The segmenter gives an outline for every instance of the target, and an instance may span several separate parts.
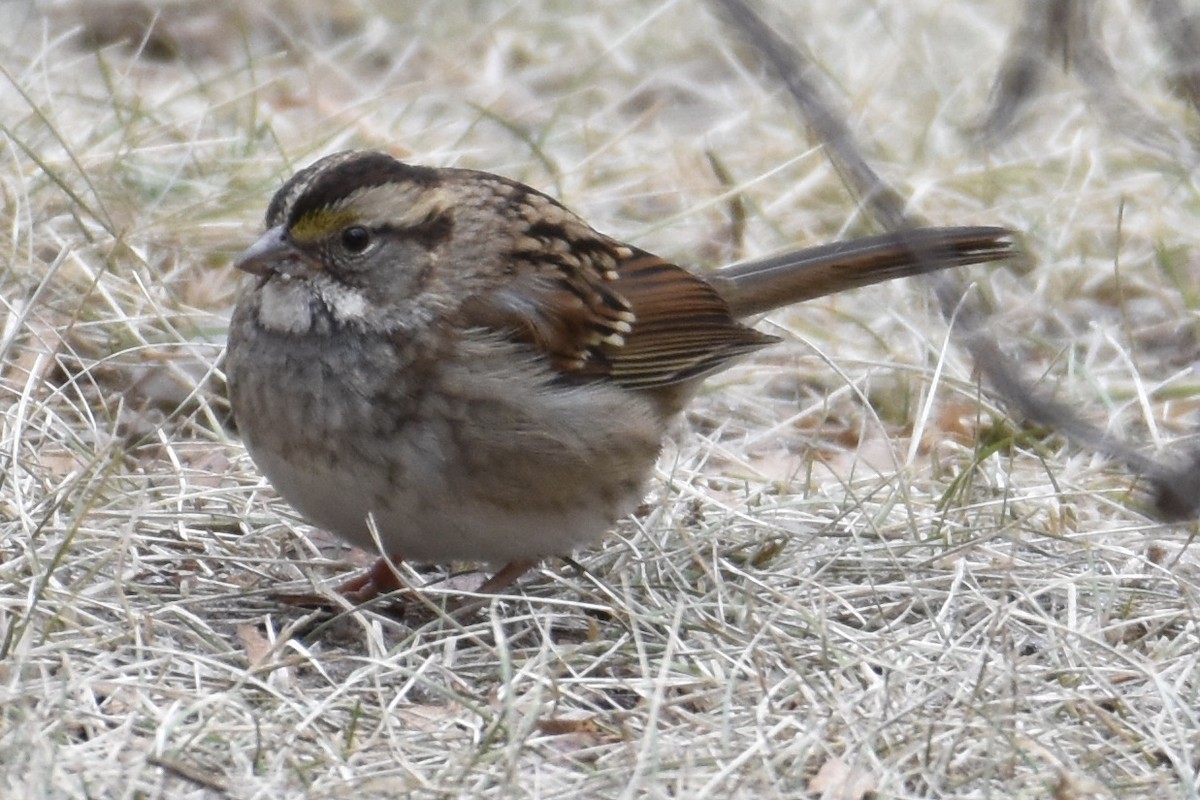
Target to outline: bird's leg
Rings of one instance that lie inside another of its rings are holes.
[[[495,594],[509,587],[526,572],[537,564],[537,560],[529,559],[518,559],[508,563],[481,585],[477,591],[482,594]]]
[[[410,588],[401,578],[394,567],[402,560],[398,555],[390,558],[380,558],[365,572],[352,578],[337,586],[334,591],[344,596],[353,603],[360,604],[390,592]]]
[[[384,594],[399,590],[412,590],[396,571],[395,566],[402,560],[397,555],[390,558],[380,558],[367,570],[335,587],[334,591],[342,595],[355,604],[361,604]],[[528,559],[509,562],[500,570],[484,582],[477,591],[481,594],[496,594],[509,587],[525,573],[537,564],[537,560]]]

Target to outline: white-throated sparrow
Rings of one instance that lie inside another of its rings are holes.
[[[596,538],[639,503],[668,425],[705,377],[735,358],[778,340],[739,323],[738,319],[809,298],[933,269],[1005,258],[1014,253],[1009,231],[988,227],[924,229],[795,251],[699,276],[595,231],[555,200],[523,184],[484,172],[412,166],[375,151],[333,154],[298,172],[275,195],[266,214],[267,231],[235,264],[255,277],[240,294],[229,334],[227,368],[231,405],[249,453],[280,495],[311,521],[361,548],[376,550],[369,515],[386,554],[421,561],[473,560],[508,565],[484,586],[499,589],[543,556],[562,555]],[[342,587],[359,600],[393,584],[384,561],[365,576]]]

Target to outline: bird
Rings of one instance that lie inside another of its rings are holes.
[[[263,233],[233,263],[246,274],[230,320],[225,367],[232,415],[250,457],[279,495],[308,521],[381,558],[367,571],[337,588],[356,603],[402,587],[392,563],[476,561],[499,567],[479,591],[501,592],[538,562],[592,544],[641,503],[665,434],[706,377],[779,339],[745,322],[778,307],[899,277],[1013,257],[1018,247],[1011,230],[996,226],[928,227],[794,250],[700,274],[597,231],[552,197],[517,181],[482,171],[412,165],[375,150],[333,153],[298,171],[272,196]]]

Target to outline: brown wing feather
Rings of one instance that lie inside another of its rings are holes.
[[[598,235],[583,247],[575,246],[568,256],[553,248],[539,248],[535,253],[513,255],[519,267],[504,287],[466,300],[460,312],[467,324],[504,332],[544,352],[562,373],[591,378],[606,378],[629,388],[650,389],[671,385],[713,372],[729,360],[778,340],[738,323],[716,291],[700,278],[653,255],[625,246]]]
[[[685,270],[648,253],[636,251],[632,256],[618,264],[615,288],[628,303],[635,317],[633,328],[620,347],[603,347],[612,379],[626,387],[655,388],[702,376],[718,369],[729,360],[777,341],[776,337],[763,334],[736,321],[725,302],[708,283]]]
[[[589,370],[601,357],[602,348],[620,346],[634,325],[634,314],[622,298],[603,282],[581,280],[579,275],[560,275],[558,269],[549,273],[540,271],[522,273],[513,278],[502,288],[468,299],[461,310],[465,320],[472,326],[501,331],[533,346],[547,355],[558,369],[569,373]]]

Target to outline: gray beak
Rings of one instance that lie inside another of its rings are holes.
[[[275,273],[292,277],[307,277],[321,270],[320,263],[298,249],[288,236],[285,226],[280,225],[268,230],[253,244],[237,257],[234,263],[235,267],[248,273],[265,277]]]

